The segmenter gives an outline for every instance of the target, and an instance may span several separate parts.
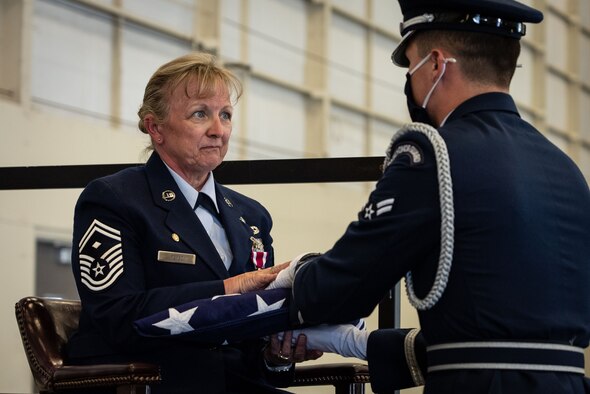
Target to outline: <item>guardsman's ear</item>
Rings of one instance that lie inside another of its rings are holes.
[[[432,72],[433,70],[433,80],[438,79],[443,69],[445,69],[444,65],[450,63],[456,63],[456,59],[452,56],[446,57],[441,49],[433,49],[431,53],[431,60],[433,63]]]
[[[437,49],[433,49],[431,53],[431,60],[434,64],[433,65],[433,70],[437,71],[441,69],[442,69],[442,64],[444,61],[444,56],[441,51]]]

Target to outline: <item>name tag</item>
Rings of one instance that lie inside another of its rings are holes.
[[[194,265],[196,262],[196,255],[192,254],[176,252],[166,251],[158,251],[157,260],[161,262],[174,263]]]

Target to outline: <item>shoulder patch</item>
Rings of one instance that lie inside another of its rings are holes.
[[[395,202],[395,198],[388,198],[377,202],[373,202],[369,201],[364,207],[359,216],[361,219],[370,220],[374,218],[382,215],[391,211],[392,211],[394,202]]]
[[[80,241],[79,246],[79,259],[81,282],[92,291],[98,291],[103,290],[111,286],[120,276],[124,270],[124,266],[122,250],[121,234],[119,230],[110,227],[95,219],[91,224]]]
[[[392,161],[396,160],[396,158],[403,155],[408,157],[410,161],[410,165],[414,166],[423,164],[424,160],[424,156],[421,148],[416,144],[412,142],[405,142],[396,147],[392,155]]]

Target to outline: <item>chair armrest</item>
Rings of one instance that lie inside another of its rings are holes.
[[[61,389],[86,388],[102,386],[141,385],[150,385],[161,381],[160,368],[156,365],[145,363],[131,363],[129,364],[107,364],[85,365],[64,365],[56,369],[53,376],[53,389],[57,390]]]
[[[295,386],[336,385],[358,383],[369,383],[370,381],[368,366],[364,364],[344,363],[334,363],[332,364],[323,364],[304,366],[296,366],[295,371],[295,375],[291,386]]]

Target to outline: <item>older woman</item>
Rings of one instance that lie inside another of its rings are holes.
[[[146,165],[128,169],[91,182],[81,194],[75,209],[72,266],[82,306],[79,330],[70,340],[69,353],[72,362],[82,364],[136,360],[154,362],[161,366],[163,383],[153,387],[152,391],[166,393],[194,392],[213,393],[280,393],[265,380],[274,375],[288,376],[290,362],[319,357],[320,352],[305,351],[305,338],[300,338],[285,367],[277,366],[286,351],[290,351],[290,333],[283,344],[264,347],[263,341],[250,341],[230,346],[199,346],[169,339],[141,338],[133,331],[133,323],[136,319],[197,299],[261,289],[274,279],[281,267],[273,267],[273,256],[270,214],[260,203],[217,183],[212,172],[225,158],[232,129],[233,103],[241,96],[241,85],[234,75],[217,65],[213,56],[195,52],[160,66],[148,82],[139,114],[139,129],[150,136],[153,152]]]

